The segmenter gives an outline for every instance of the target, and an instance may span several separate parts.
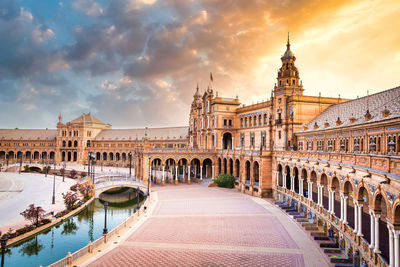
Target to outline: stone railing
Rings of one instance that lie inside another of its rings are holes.
[[[280,156],[285,157],[328,162],[335,164],[342,164],[354,167],[360,167],[385,173],[390,174],[390,173],[400,175],[400,169],[396,166],[400,165],[400,157],[396,156],[369,154],[338,153],[336,152],[320,152],[298,151],[275,151],[274,156],[278,157]]]
[[[92,254],[95,249],[104,244],[108,242],[108,240],[116,236],[118,236],[120,231],[128,228],[133,222],[138,220],[147,210],[148,205],[153,201],[150,195],[141,206],[139,210],[138,210],[132,215],[112,230],[106,234],[104,234],[99,238],[93,242],[89,241],[88,245],[71,254],[72,253],[68,252],[67,256],[52,264],[48,267],[71,267],[76,262],[84,257],[89,254]]]
[[[375,253],[373,251],[370,247],[368,241],[354,233],[353,229],[346,224],[339,220],[335,215],[330,213],[323,207],[319,206],[313,201],[304,196],[300,195],[295,192],[279,186],[276,187],[276,192],[284,195],[289,198],[297,200],[299,204],[301,204],[305,206],[324,220],[334,227],[344,237],[351,243],[352,247],[359,251],[362,258],[368,261],[368,266],[377,266],[384,267],[389,266],[387,262],[382,258],[381,254]]]

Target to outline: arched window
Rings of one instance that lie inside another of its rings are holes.
[[[70,139],[68,142],[68,147],[72,147],[72,141]]]
[[[74,143],[74,147],[77,147],[78,145],[78,143],[75,139]]]
[[[87,147],[91,147],[91,143],[90,140],[87,140]]]
[[[66,141],[64,141],[66,140],[62,141],[62,147],[66,147]]]

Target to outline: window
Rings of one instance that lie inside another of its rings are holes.
[[[259,120],[258,125],[261,126],[262,124],[262,117],[263,116],[259,115]]]
[[[278,131],[278,138],[281,139],[281,131]]]
[[[255,115],[253,120],[254,122],[254,126],[257,126],[257,117]]]
[[[229,126],[232,126],[232,120],[229,120]]]
[[[249,127],[253,126],[252,125],[252,117],[249,117]]]
[[[264,114],[264,125],[267,125],[267,114]]]
[[[241,118],[241,128],[243,128],[243,118]]]
[[[90,140],[87,140],[87,147],[91,147],[91,143]]]
[[[245,121],[245,127],[247,127],[247,120],[248,120],[246,116]]]
[[[227,126],[227,121],[228,120],[224,119],[224,126]]]

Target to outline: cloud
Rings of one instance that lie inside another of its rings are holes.
[[[32,39],[37,43],[42,43],[51,38],[54,38],[55,36],[54,32],[50,28],[46,28],[46,27],[42,25],[43,26],[38,26],[33,29],[32,34]]]
[[[92,0],[76,0],[72,5],[75,9],[84,14],[91,17],[97,17],[102,15],[103,13],[103,9],[96,1]]]

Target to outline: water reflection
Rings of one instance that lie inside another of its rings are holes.
[[[12,245],[6,252],[5,267],[22,266],[46,266],[66,256],[68,251],[73,252],[78,250],[88,244],[89,241],[93,241],[102,236],[102,232],[104,225],[104,207],[102,202],[96,199],[78,214],[67,220],[45,231],[38,235],[18,244]],[[114,204],[110,203],[107,218],[107,223],[110,230],[122,222],[127,218],[132,215],[136,206],[136,199],[124,203]]]

